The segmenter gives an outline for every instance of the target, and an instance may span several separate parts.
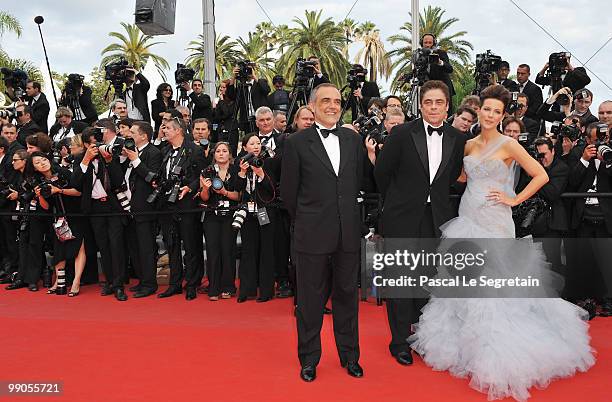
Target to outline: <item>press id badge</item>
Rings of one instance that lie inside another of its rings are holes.
[[[255,213],[256,211],[256,203],[252,201],[248,201],[247,204],[247,209],[249,213]]]
[[[259,223],[260,226],[263,226],[270,223],[270,221],[266,208],[259,208],[257,211],[257,216]]]

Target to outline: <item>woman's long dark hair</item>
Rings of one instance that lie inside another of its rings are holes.
[[[35,168],[33,162],[33,157],[40,157],[44,158],[48,160],[50,164],[50,169],[52,174],[55,174],[54,169],[54,165],[48,155],[43,152],[35,151],[27,157],[26,164],[24,170],[24,179],[33,179],[37,180],[43,177],[42,173],[38,172]]]
[[[168,83],[164,83],[166,82],[162,83],[157,87],[156,94],[156,98],[160,100],[163,100],[163,93],[164,89],[169,88],[172,90],[172,86]],[[172,99],[172,96],[169,98]]]

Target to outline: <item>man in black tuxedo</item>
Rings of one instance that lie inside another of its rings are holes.
[[[335,338],[341,364],[346,367],[350,376],[363,377],[363,371],[359,364],[358,319],[358,279],[361,223],[357,197],[361,186],[365,155],[360,137],[350,130],[338,127],[341,110],[341,94],[333,84],[322,84],[313,90],[311,104],[315,111],[316,125],[288,138],[283,149],[283,162],[281,182],[281,195],[293,222],[293,246],[297,276],[297,304],[296,313],[298,336],[298,353],[301,366],[300,377],[308,383],[316,378],[316,370],[321,354],[321,342],[320,335],[325,304],[331,292]]]
[[[375,82],[365,81],[365,76],[367,72],[360,64],[355,64],[351,68],[359,73],[355,74],[362,77],[358,87],[353,90],[354,99],[357,99],[358,104],[354,102],[352,96],[349,100],[349,105],[352,115],[352,121],[356,120],[359,114],[368,114],[368,107],[371,99],[375,97],[379,98],[380,94],[378,86]]]
[[[126,87],[122,97],[120,97],[126,101],[128,115],[131,119],[149,122],[151,121],[149,109],[148,95],[147,94],[150,88],[150,84],[144,75],[138,72],[133,68],[127,68],[128,72],[126,82]]]
[[[182,120],[174,118],[164,122],[162,128],[168,144],[162,152],[163,156],[160,173],[162,181],[166,180],[173,185],[167,191],[163,190],[159,195],[157,205],[160,209],[168,211],[191,210],[197,208],[194,197],[198,190],[200,173],[205,166],[204,154],[201,148],[185,138],[186,129]],[[200,284],[203,274],[203,244],[202,237],[198,238],[197,233],[201,233],[196,226],[201,225],[198,214],[166,214],[159,217],[165,244],[168,250],[170,265],[170,285],[166,291],[156,296],[160,298],[165,298],[182,293],[182,282],[186,279],[186,300],[192,300],[197,297],[196,289]],[[172,188],[178,185],[179,191],[176,201],[171,199]],[[186,252],[183,257],[181,244]],[[183,261],[185,268],[185,276],[183,272]]]
[[[213,112],[211,99],[209,95],[203,92],[203,84],[201,79],[194,79],[190,86],[188,82],[182,84],[187,92],[189,98],[191,110],[191,117],[193,121],[200,118],[205,118],[212,121]]]
[[[499,68],[497,72],[497,78],[498,84],[502,85],[511,92],[519,92],[519,85],[514,81],[508,78],[509,73],[510,69],[509,63],[506,61],[502,61]]]
[[[240,129],[247,133],[255,130],[255,111],[260,107],[265,106],[269,107],[268,100],[268,96],[270,89],[268,82],[265,78],[257,79],[256,66],[253,66],[250,73],[245,82],[238,80],[240,68],[235,66],[229,85],[227,86],[226,95],[229,100],[238,102],[239,119],[238,117]]]
[[[439,237],[441,225],[456,215],[456,209],[449,198],[449,193],[461,172],[464,147],[466,136],[445,122],[450,100],[448,87],[441,81],[431,80],[422,85],[420,109],[423,117],[408,123],[393,128],[376,162],[375,171],[376,181],[384,202],[381,220],[381,234],[386,238],[413,238],[426,239]],[[411,325],[418,321],[420,310],[427,300],[414,298],[396,299],[387,299],[387,310],[392,339],[388,349],[400,364],[407,365],[412,364],[411,350],[407,341]]]
[[[529,118],[538,121],[540,120],[536,113],[538,109],[543,102],[543,97],[541,88],[529,80],[530,72],[530,66],[526,64],[520,64],[517,68],[517,79],[519,87],[518,92],[523,93],[528,97],[528,103],[529,107],[525,115]]]
[[[98,113],[92,100],[92,88],[83,84],[82,81],[75,81],[73,90],[76,92],[72,94],[67,93],[66,88],[63,91],[59,102],[61,106],[69,107],[73,114],[73,119],[76,121],[83,122],[88,126],[95,122],[98,117]]]
[[[113,156],[97,147],[100,138],[95,130],[102,129],[102,141],[107,144],[115,143],[117,137],[114,124],[111,119],[101,119],[96,124],[96,128],[89,127],[82,132],[82,139],[86,150],[81,161],[75,161],[75,167],[73,171],[73,179],[75,187],[82,193],[82,209],[84,213],[98,214],[115,213],[120,213],[124,211],[117,197],[117,193],[123,190],[124,180],[119,164],[111,163]],[[101,292],[102,296],[114,294],[117,300],[124,301],[128,299],[124,291],[125,259],[124,227],[126,222],[125,217],[119,216],[91,216],[90,221],[96,243],[101,254],[102,266],[106,279],[106,283]]]
[[[7,156],[12,156],[16,151],[20,149],[24,149],[23,145],[17,141],[17,127],[10,123],[5,123],[2,127],[1,133],[2,137],[6,138],[9,144],[7,151]]]
[[[48,133],[48,125],[47,121],[49,116],[50,106],[45,94],[41,92],[41,87],[40,83],[31,80],[27,82],[26,91],[27,96],[26,98],[27,104],[32,110],[31,114],[34,121],[41,129],[41,131]]]
[[[131,126],[128,136],[135,140],[136,150],[123,149],[123,153],[127,158],[122,167],[129,192],[131,211],[137,213],[130,220],[126,230],[126,235],[131,263],[139,279],[139,284],[129,290],[135,291],[133,296],[137,298],[146,297],[155,293],[157,289],[155,253],[156,215],[138,215],[137,212],[154,212],[154,206],[146,201],[153,190],[150,177],[159,171],[162,161],[162,154],[156,147],[150,144],[150,139],[153,135],[153,128],[148,122],[138,121]],[[119,163],[118,159],[112,163]]]
[[[17,139],[20,144],[25,147],[26,145],[26,138],[31,135],[42,131],[42,129],[33,121],[32,116],[32,110],[30,106],[25,105],[21,104],[21,105],[16,106],[16,115],[18,124],[17,135]]]
[[[444,82],[449,89],[450,97],[451,101],[449,107],[448,115],[452,115],[453,112],[452,107],[452,99],[455,94],[455,90],[451,79],[451,75],[453,72],[453,68],[451,64],[447,53],[445,50],[438,48],[436,50],[439,55],[439,60],[437,64],[429,64],[429,80],[438,80]],[[421,47],[428,49],[432,49],[437,46],[437,39],[432,33],[425,33],[420,40]]]

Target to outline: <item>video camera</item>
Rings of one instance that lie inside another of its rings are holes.
[[[12,101],[16,101],[25,97],[26,95],[25,89],[28,80],[28,76],[26,72],[22,70],[18,69],[12,70],[4,67],[0,69],[0,71],[4,77],[2,78],[7,89],[10,88],[12,89],[13,96],[9,96]],[[11,94],[7,90],[7,94]]]
[[[499,56],[494,54],[491,50],[487,50],[485,53],[477,54],[476,57],[476,62],[474,75],[476,83],[476,87],[474,94],[479,94],[485,88],[490,85],[490,81],[492,74],[499,70],[503,59]]]
[[[109,64],[104,67],[105,73],[105,80],[110,81],[113,86],[117,92],[117,88],[122,88],[123,84],[127,84],[129,78],[132,74],[132,72],[127,70],[129,67],[128,62],[124,58],[120,58],[120,60]]]
[[[413,57],[413,67],[412,76],[417,78],[420,86],[429,80],[429,66],[433,64],[437,64],[439,62],[440,58],[437,48],[418,48]]]
[[[553,94],[557,92],[563,87],[563,82],[562,75],[566,73],[568,68],[569,60],[572,55],[568,52],[551,53],[549,57],[548,69],[545,76],[550,78],[550,83]],[[564,94],[560,94],[557,98],[556,102],[560,105],[567,105],[569,102],[569,97]]]
[[[162,194],[168,194],[166,202],[173,204],[178,200],[182,181],[185,173],[181,166],[175,166],[169,173],[167,179],[163,180],[159,174],[150,173],[145,179],[146,182],[157,186],[149,196],[146,201],[150,204],[156,203],[161,193]]]
[[[68,78],[64,88],[64,93],[68,101],[75,100],[79,98],[81,89],[82,89],[84,82],[84,76],[76,73],[68,74]]]
[[[176,84],[179,85],[186,82],[192,81],[195,75],[195,70],[185,66],[184,64],[177,63],[177,68],[174,74]]]
[[[315,70],[316,62],[312,61],[308,61],[302,58],[298,58],[296,62],[296,70],[295,81],[294,86],[305,86],[309,84],[310,79],[314,78],[315,74]]]
[[[356,66],[352,68],[347,72],[347,79],[348,85],[352,91],[356,90],[359,86],[360,83],[365,82],[365,76],[368,72],[368,70],[360,66]]]
[[[238,61],[237,65],[239,69],[238,73],[236,77],[240,82],[245,83],[250,80],[250,77],[253,73],[253,68],[257,65],[253,62],[249,60],[241,60],[239,61]]]

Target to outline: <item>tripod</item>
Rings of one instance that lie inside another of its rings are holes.
[[[177,98],[176,100],[176,104],[179,105],[188,107],[191,112],[192,104],[191,100],[188,96],[186,91],[182,86],[182,82],[181,84],[177,84],[176,89]]]
[[[251,92],[250,92],[249,88],[253,84],[241,81],[236,81],[236,87],[237,97],[234,109],[234,113],[233,117],[235,122],[242,123],[238,120],[238,116],[241,103],[244,104],[245,110],[242,111],[240,115],[242,118],[246,113],[246,126],[241,127],[245,133],[256,132],[255,115],[255,111],[252,104]]]
[[[74,88],[73,87],[72,91],[66,91],[64,96],[66,101],[67,106],[72,110],[74,120],[79,121],[84,121],[85,117],[82,111],[79,101],[79,95],[80,89]]]
[[[419,104],[420,106],[420,91],[422,83],[415,74],[410,81],[410,90],[407,97],[407,105],[406,110],[408,119],[413,120],[419,117],[420,113]]]
[[[293,119],[294,115],[299,107],[304,106],[308,104],[308,98],[307,94],[311,92],[311,84],[303,85],[298,83],[293,89],[290,95],[291,103],[287,113],[287,124],[290,125],[293,123]]]
[[[124,85],[123,81],[111,81],[104,96],[104,100],[106,101],[111,88],[111,86],[114,90],[113,97],[113,101],[114,101],[120,98],[123,91],[123,85]],[[108,116],[106,117],[110,118],[112,113],[112,109],[109,109]]]

